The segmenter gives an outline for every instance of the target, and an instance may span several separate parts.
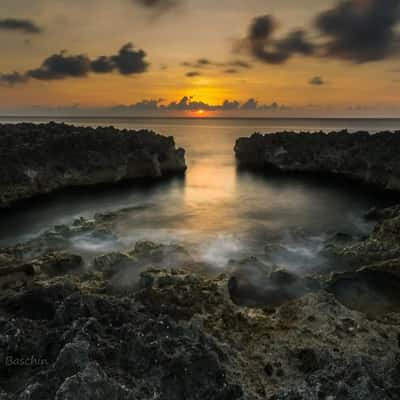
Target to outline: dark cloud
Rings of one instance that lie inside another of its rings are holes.
[[[360,63],[381,60],[399,51],[399,35],[396,31],[396,26],[400,19],[400,0],[346,0],[340,2],[333,8],[318,15],[315,22],[316,26],[323,36],[327,38],[327,42],[324,43],[323,50],[326,56],[344,59]]]
[[[317,15],[314,19],[313,41],[309,40],[308,32],[312,28],[295,30],[280,38],[276,38],[277,23],[271,15],[265,15],[254,18],[249,28],[247,37],[237,43],[236,50],[245,50],[260,61],[271,64],[281,64],[286,62],[294,55],[326,57],[345,60],[360,63],[382,60],[395,55],[400,55],[400,34],[398,28],[400,21],[400,0],[341,0],[333,7]]]
[[[190,71],[186,73],[185,76],[188,77],[196,77],[201,75],[201,73],[197,71]]]
[[[21,74],[17,72],[12,72],[14,73],[4,74],[0,74],[0,83],[6,84],[11,86],[27,82],[30,79],[25,74]]]
[[[121,74],[126,75],[145,72],[148,68],[149,64],[143,59],[146,57],[146,53],[142,50],[135,50],[132,43],[128,43],[122,47],[117,55],[111,57],[111,59],[115,64],[116,67]]]
[[[236,60],[229,62],[227,65],[229,66],[246,69],[251,69],[252,67],[253,66],[249,63],[245,61],[241,60]]]
[[[233,68],[229,68],[223,71],[225,72],[223,73],[228,74],[236,74],[240,72],[237,69]]]
[[[5,30],[16,31],[28,34],[38,34],[42,32],[42,29],[32,21],[30,20],[24,19],[20,19],[8,18],[6,19],[0,19],[0,30]]]
[[[260,105],[256,99],[250,99],[243,103],[236,100],[226,100],[221,104],[214,105],[202,102],[193,101],[192,97],[184,96],[180,101],[176,102],[172,102],[166,105],[159,105],[158,108],[159,110],[170,111],[196,111],[200,110],[209,111],[234,111],[238,110],[247,111],[275,111],[281,109],[285,109],[285,106],[281,106],[276,103],[275,102],[269,105],[264,104]]]
[[[277,27],[277,23],[273,17],[269,15],[265,15],[256,18],[252,21],[247,38],[240,43],[240,48],[248,50],[254,57],[263,62],[271,64],[281,64],[287,62],[294,54],[299,54],[308,56],[314,53],[315,49],[313,44],[307,39],[305,31],[301,30],[292,31],[285,37],[278,39],[274,37]]]
[[[172,8],[177,8],[175,7],[181,6],[180,5],[182,1],[180,0],[131,0],[133,3],[141,6],[150,10],[154,10],[158,12],[163,12]]]
[[[135,50],[135,49],[132,43],[128,43],[121,48],[117,54],[110,57],[104,56],[99,57],[91,62],[91,70],[96,73],[108,73],[117,70],[123,75],[127,75],[145,72],[149,65],[144,59],[146,57],[146,53],[142,50]]]
[[[85,55],[68,56],[64,51],[63,53],[52,55],[46,59],[39,68],[31,70],[26,73],[26,76],[40,80],[58,80],[70,77],[78,78],[79,77],[86,77],[91,70],[91,63],[89,58]]]
[[[164,99],[160,99],[154,100],[155,99],[152,99],[148,100],[143,100],[134,104],[127,106],[118,106],[113,108],[114,111],[124,111],[143,112],[152,112],[157,111],[160,109],[159,105],[163,100]]]
[[[258,106],[258,101],[253,98],[252,98],[248,100],[243,104],[242,104],[240,108],[243,110],[256,110]]]
[[[69,55],[64,51],[58,54],[52,55],[45,59],[41,66],[35,69],[29,70],[23,73],[13,72],[15,73],[0,75],[1,81],[13,85],[26,82],[30,79],[45,80],[59,80],[69,78],[82,78],[87,76],[91,73],[101,74],[116,71],[123,75],[129,75],[142,73],[146,71],[149,65],[145,59],[146,53],[142,50],[136,50],[130,42],[122,47],[116,55],[108,56],[101,56],[93,60],[86,55],[82,54],[78,55]]]
[[[101,56],[91,62],[91,68],[93,72],[101,74],[102,73],[109,73],[113,71],[115,67],[115,65],[111,58],[106,56]]]
[[[316,86],[320,86],[325,84],[325,81],[321,78],[323,77],[317,76],[314,77],[309,80],[309,84],[312,85]]]

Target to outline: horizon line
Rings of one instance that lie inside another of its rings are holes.
[[[308,116],[300,117],[293,116],[283,117],[272,116],[262,117],[207,117],[169,116],[97,116],[93,115],[71,116],[39,115],[0,115],[0,119],[16,119],[20,118],[27,119],[31,118],[34,119],[89,119],[124,119],[128,120],[141,119],[158,119],[163,120],[168,119],[197,120],[272,120],[400,120],[400,117],[389,117],[381,116],[383,117],[343,116],[345,117],[337,116],[331,116],[333,117],[325,116],[319,117],[315,116],[307,117]]]

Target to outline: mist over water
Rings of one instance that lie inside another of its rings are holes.
[[[4,246],[27,240],[56,225],[72,223],[78,217],[92,218],[96,213],[105,213],[128,208],[129,212],[115,223],[112,237],[96,237],[89,233],[75,236],[70,243],[71,249],[78,253],[94,255],[131,248],[139,240],[150,240],[163,243],[183,243],[199,261],[223,268],[229,260],[252,256],[265,257],[271,247],[270,256],[276,264],[294,270],[323,263],[320,254],[324,239],[337,232],[361,236],[368,234],[372,226],[365,222],[361,216],[372,206],[385,204],[387,200],[350,185],[328,180],[270,177],[236,170],[233,148],[236,139],[256,132],[338,130],[342,129],[375,131],[399,129],[399,120],[325,120],[309,119],[293,120],[243,119],[237,120],[159,119],[66,119],[62,122],[89,126],[110,125],[126,129],[151,129],[159,133],[174,137],[177,145],[185,148],[188,170],[184,179],[175,179],[151,185],[133,185],[95,192],[82,189],[69,193],[61,193],[36,201],[30,207],[1,213],[0,245]],[[33,122],[46,122],[50,119],[37,119]]]

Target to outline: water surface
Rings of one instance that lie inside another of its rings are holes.
[[[288,268],[298,268],[299,264],[320,262],[318,255],[324,238],[336,232],[344,232],[356,235],[367,234],[371,228],[361,217],[372,206],[383,204],[388,200],[354,186],[330,180],[267,177],[246,172],[236,171],[233,149],[236,138],[258,132],[266,133],[286,130],[329,131],[342,129],[375,131],[400,129],[400,120],[273,119],[118,119],[80,118],[61,120],[69,123],[88,126],[113,125],[118,128],[141,129],[151,129],[162,134],[174,136],[177,145],[185,148],[188,167],[186,177],[148,186],[137,185],[93,193],[84,189],[68,194],[58,194],[41,200],[28,207],[1,215],[0,245],[7,245],[30,238],[57,224],[70,223],[79,216],[90,217],[99,212],[106,212],[129,207],[133,211],[115,228],[125,246],[131,246],[136,240],[149,239],[165,243],[178,242],[184,243],[202,260],[223,268],[229,259],[264,254],[266,245],[280,243],[286,251],[276,254],[276,261]],[[113,243],[96,242],[82,238],[72,244],[75,251],[101,253],[113,249]],[[35,119],[29,118],[25,120],[36,122],[46,122],[51,119]],[[0,122],[18,122],[23,119],[8,119]]]

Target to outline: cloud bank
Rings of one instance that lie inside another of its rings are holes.
[[[220,104],[210,104],[205,102],[193,100],[193,97],[187,96],[183,96],[180,100],[171,102],[163,105],[163,99],[153,100],[144,100],[131,105],[121,105],[113,108],[113,111],[134,112],[157,112],[180,111],[184,111],[195,112],[200,110],[213,112],[236,111],[278,111],[288,108],[275,102],[268,104],[260,104],[256,99],[252,98],[244,102],[241,102],[237,100],[226,100]]]

